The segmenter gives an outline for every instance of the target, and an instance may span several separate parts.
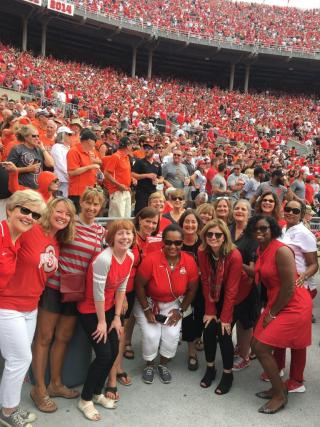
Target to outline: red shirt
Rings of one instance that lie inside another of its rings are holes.
[[[112,254],[111,264],[106,277],[104,293],[105,312],[109,310],[114,306],[115,300],[115,294],[121,285],[125,284],[125,288],[126,288],[133,262],[132,258],[127,254],[124,261],[120,264]],[[77,307],[80,313],[96,313],[94,294],[94,284],[95,280],[94,276],[101,275],[98,271],[101,266],[101,262],[104,263],[105,252],[110,248],[107,248],[95,257],[95,259],[90,263],[87,274],[86,283],[86,293],[85,300],[78,303]]]
[[[138,271],[148,282],[145,293],[155,301],[160,302],[170,302],[185,294],[187,287],[190,282],[197,282],[199,277],[198,268],[193,257],[185,252],[181,252],[180,260],[172,272],[162,249],[154,252],[147,254],[139,266]]]
[[[41,226],[37,224],[30,230],[24,233],[20,238],[20,248],[17,259],[15,274],[1,293],[0,304],[0,308],[20,311],[23,312],[28,312],[36,309],[38,305],[39,299],[44,289],[45,283],[49,277],[53,276],[58,267],[59,247],[56,238],[46,234]]]
[[[6,286],[15,273],[17,257],[18,250],[20,249],[20,243],[19,239],[13,244],[9,230],[9,228],[6,220],[3,220],[0,224],[0,280],[0,298],[2,289]]]

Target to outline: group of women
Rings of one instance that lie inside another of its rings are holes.
[[[203,203],[195,210],[184,208],[184,195],[178,190],[173,191],[167,203],[161,191],[150,195],[149,205],[138,213],[134,222],[120,218],[108,226],[107,231],[95,222],[103,203],[103,193],[94,188],[87,188],[80,199],[81,211],[77,217],[72,203],[65,197],[53,198],[46,206],[40,194],[31,190],[18,191],[11,196],[7,208],[7,219],[0,224],[1,266],[0,293],[0,349],[5,362],[0,388],[1,409],[0,418],[8,426],[30,427],[37,417],[19,406],[22,383],[32,360],[34,383],[30,396],[39,411],[50,413],[58,409],[53,397],[79,398],[78,407],[87,419],[97,421],[102,419],[96,405],[113,410],[120,397],[116,385],[118,380],[125,385],[132,385],[132,380],[122,367],[122,356],[132,359],[135,355],[131,342],[135,322],[142,332],[142,358],[146,363],[141,376],[145,383],[153,384],[155,373],[164,384],[172,382],[172,374],[167,364],[176,354],[180,336],[187,344],[187,367],[192,372],[199,368],[197,352],[204,348],[207,367],[199,386],[209,388],[217,375],[215,363],[217,345],[219,342],[223,367],[220,380],[214,389],[217,396],[229,393],[233,382],[233,372],[250,366],[250,358],[257,357],[263,368],[263,378],[271,381],[271,389],[256,394],[269,401],[258,410],[272,415],[286,405],[288,392],[305,390],[303,374],[306,361],[306,349],[311,343],[312,296],[314,296],[314,276],[318,269],[315,240],[312,234],[302,223],[305,207],[301,201],[290,201],[284,208],[284,218],[280,219],[280,203],[272,192],[263,194],[257,204],[253,218],[248,200],[240,199],[232,206],[228,198],[219,198],[212,204]],[[90,364],[81,394],[65,386],[62,377],[62,368],[68,344],[73,334],[78,317],[95,353],[95,358]],[[284,364],[286,347],[291,349],[290,377],[284,384],[279,376]],[[66,284],[77,283],[84,292],[79,296],[69,295]],[[232,340],[232,328],[237,325],[237,345],[235,350]],[[50,383],[46,385],[45,372],[50,359]],[[261,299],[261,288],[267,291]]]

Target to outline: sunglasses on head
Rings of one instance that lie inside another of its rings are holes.
[[[297,208],[292,208],[288,206],[287,205],[284,209],[284,212],[289,213],[294,213],[292,214],[297,215],[301,213],[301,209]]]
[[[216,238],[214,239],[220,239],[223,235],[223,233],[221,232],[207,232],[206,237],[210,239],[214,237]]]
[[[182,240],[173,240],[165,239],[164,242],[165,246],[171,246],[173,245],[177,247],[182,246],[183,242]]]
[[[25,207],[20,205],[16,205],[16,207],[20,209],[20,212],[22,215],[29,216],[31,213],[32,219],[37,220],[39,220],[41,218],[41,214],[37,212],[35,212]]]
[[[181,197],[177,196],[173,196],[172,195],[171,200],[176,201],[182,201],[185,200]]]
[[[254,230],[255,233],[259,232],[264,233],[265,233],[269,230],[267,229],[270,229],[270,226],[265,225],[263,226],[255,227]]]

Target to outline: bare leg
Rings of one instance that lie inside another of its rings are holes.
[[[253,332],[253,328],[245,329],[242,326],[240,322],[237,322],[237,342],[239,350],[239,353],[242,358],[247,360],[249,358],[250,350],[250,346]]]
[[[268,410],[269,409],[273,411],[276,410],[287,402],[287,399],[284,385],[280,377],[278,367],[276,362],[272,353],[273,348],[254,339],[253,344],[253,350],[255,353],[264,370],[267,374],[270,379],[272,387],[270,391],[271,399],[265,406]]]
[[[126,320],[125,329],[125,345],[131,347],[132,337],[135,324],[135,319],[132,313],[131,312],[130,318]],[[125,353],[128,353],[129,357],[127,358],[132,358],[134,357],[134,353],[133,350],[126,350]]]

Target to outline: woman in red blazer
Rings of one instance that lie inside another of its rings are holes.
[[[233,379],[232,369],[233,365],[234,350],[231,335],[234,307],[236,303],[242,268],[242,257],[239,251],[232,242],[231,235],[225,222],[220,219],[214,219],[205,225],[201,233],[202,245],[199,249],[198,258],[201,275],[201,280],[205,302],[205,314],[203,320],[205,328],[203,337],[205,353],[207,364],[207,370],[200,384],[204,388],[209,387],[216,376],[215,361],[217,342],[219,342],[223,363],[223,372],[221,380],[214,392],[219,395],[228,393],[232,385]]]

